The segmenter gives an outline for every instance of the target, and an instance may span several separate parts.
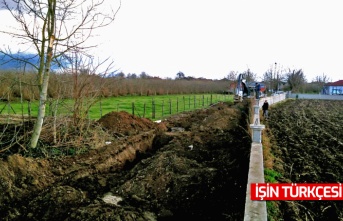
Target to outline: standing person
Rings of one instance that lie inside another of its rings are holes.
[[[259,99],[260,93],[260,84],[256,82],[255,85],[256,99]]]
[[[269,104],[267,100],[265,100],[262,106],[263,114],[264,117],[267,118],[268,118],[268,112]]]

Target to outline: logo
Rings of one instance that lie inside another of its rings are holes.
[[[250,194],[251,200],[263,200],[267,201],[268,200],[343,200],[343,188],[341,183],[320,184],[308,183],[303,183],[299,184],[295,183],[286,183],[282,184],[278,183],[252,183],[250,187]]]

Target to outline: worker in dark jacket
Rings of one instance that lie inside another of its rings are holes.
[[[263,114],[264,117],[268,118],[268,112],[269,104],[267,100],[265,100],[262,106]]]
[[[255,87],[256,99],[259,99],[260,93],[260,88],[261,90],[260,85],[260,84],[256,82]]]

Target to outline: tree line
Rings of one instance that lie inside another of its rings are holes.
[[[49,87],[47,90],[47,97],[51,99],[76,99],[79,97],[100,97],[123,96],[137,95],[144,96],[178,94],[191,94],[214,93],[224,93],[229,87],[230,82],[226,79],[219,80],[197,79],[162,79],[154,77],[140,78],[128,78],[121,76],[105,76],[87,73],[80,73],[76,75],[71,73],[51,73],[49,81]],[[35,73],[22,73],[14,71],[0,71],[0,98],[2,101],[22,99],[28,101],[39,100],[39,90],[37,87],[37,78]]]

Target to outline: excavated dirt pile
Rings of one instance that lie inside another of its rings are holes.
[[[249,102],[232,106],[225,103],[217,104],[209,108],[180,114],[168,118],[159,123],[136,117],[124,112],[107,114],[97,122],[115,137],[115,142],[79,155],[49,158],[32,158],[14,154],[3,157],[0,162],[0,220],[90,220],[191,220],[243,220],[251,138],[247,130],[249,121]]]

